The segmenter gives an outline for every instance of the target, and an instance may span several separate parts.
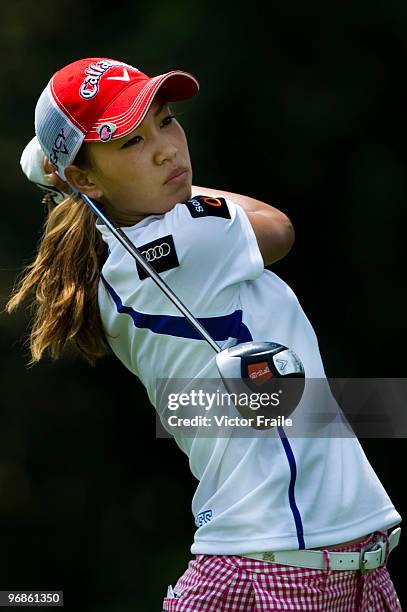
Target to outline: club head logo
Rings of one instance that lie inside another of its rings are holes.
[[[251,381],[256,384],[262,384],[266,380],[273,377],[273,374],[270,369],[267,362],[265,360],[264,362],[260,362],[252,364],[248,364],[248,374]]]
[[[106,142],[110,141],[114,133],[117,129],[116,125],[112,123],[106,123],[96,128],[97,133],[99,134],[99,138],[101,142]]]

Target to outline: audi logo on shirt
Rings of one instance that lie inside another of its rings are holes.
[[[156,246],[148,249],[141,252],[142,254],[149,263],[166,256],[170,254],[171,247],[166,241]]]
[[[174,241],[172,235],[168,235],[159,238],[151,242],[141,245],[137,247],[147,262],[158,272],[163,272],[179,266],[179,262],[175,247]],[[140,280],[144,280],[150,276],[141,268],[140,264],[136,262],[137,269]]]

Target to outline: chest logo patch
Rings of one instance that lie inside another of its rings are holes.
[[[159,238],[153,241],[137,247],[147,262],[158,272],[163,272],[179,266],[179,262],[175,247],[174,241],[172,235],[168,235]],[[140,264],[136,262],[137,269],[140,280],[144,280],[150,276],[141,268]]]
[[[196,218],[212,216],[230,219],[231,217],[227,204],[224,198],[218,198],[206,196],[196,196],[185,202],[185,203],[192,217]]]

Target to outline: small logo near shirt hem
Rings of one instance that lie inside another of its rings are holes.
[[[201,512],[197,515],[195,519],[195,523],[198,528],[202,526],[204,524],[208,522],[212,519],[213,513],[212,509],[208,509]]]

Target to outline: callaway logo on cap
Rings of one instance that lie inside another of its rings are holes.
[[[199,88],[197,80],[189,73],[177,70],[150,78],[138,69],[124,62],[105,58],[87,58],[71,63],[54,74],[38,101],[35,112],[35,131],[43,151],[55,167],[60,176],[65,180],[64,169],[73,162],[82,142],[105,142],[122,137],[134,130],[144,119],[157,93],[169,102],[184,100],[196,94]]]

